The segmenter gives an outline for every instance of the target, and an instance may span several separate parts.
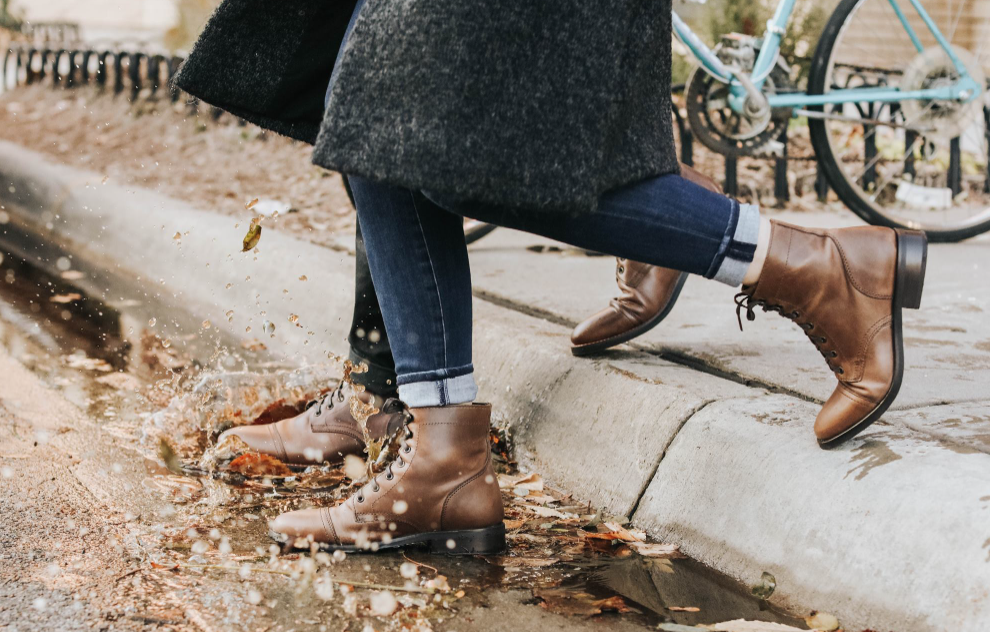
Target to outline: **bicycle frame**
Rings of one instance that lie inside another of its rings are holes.
[[[969,101],[980,95],[984,88],[972,79],[964,66],[919,0],[908,0],[922,19],[940,47],[944,50],[960,75],[955,85],[937,88],[903,91],[896,87],[858,88],[833,90],[825,94],[792,93],[766,96],[771,108],[794,108],[863,102],[897,102],[907,100],[952,100]],[[720,81],[730,86],[729,106],[736,112],[743,112],[747,94],[743,85],[736,76],[738,71],[728,67],[703,43],[674,11],[672,17],[674,31],[683,44],[688,48],[704,70]],[[780,0],[763,36],[763,43],[748,79],[757,89],[761,88],[777,60],[781,39],[790,20],[796,0]],[[888,0],[918,53],[923,51],[922,43],[896,0]]]

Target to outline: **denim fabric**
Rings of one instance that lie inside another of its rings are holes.
[[[350,176],[349,181],[358,210],[358,216],[367,248],[368,259],[393,352],[400,395],[405,384],[443,380],[472,374],[472,323],[471,282],[462,218],[439,207],[420,193],[398,187],[376,183],[360,177]],[[444,388],[435,389],[441,398]],[[458,402],[438,401],[434,405]]]
[[[597,212],[569,217],[553,218],[498,208],[466,207],[426,194],[349,175],[368,254],[368,259],[394,354],[400,396],[411,406],[440,405],[458,402],[444,396],[477,392],[473,381],[451,379],[471,375],[471,293],[470,272],[460,213],[489,222],[549,237],[572,245],[651,264],[672,268],[739,285],[755,250],[760,214],[755,206],[743,205],[672,174],[651,179],[603,194]]]
[[[393,357],[376,291],[372,279],[361,229],[359,222],[356,228],[355,253],[355,302],[352,323],[348,338],[350,349],[350,360],[356,365],[366,364],[368,371],[361,373],[352,373],[352,381],[366,387],[368,391],[385,398],[397,395],[397,379]]]

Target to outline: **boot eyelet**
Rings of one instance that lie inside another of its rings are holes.
[[[844,374],[844,371],[840,366],[836,371],[837,374],[842,375]]]
[[[834,358],[838,355],[836,351],[832,351],[831,353],[831,357]]]
[[[826,337],[820,337],[820,343],[824,344],[828,342],[827,341]]]
[[[800,312],[796,311],[794,311],[791,313],[791,317],[794,319],[796,319],[800,317]]]
[[[376,493],[380,492],[381,490],[380,486],[376,483],[376,484],[372,491]]]
[[[413,450],[412,449],[410,446],[406,446],[403,448],[403,452],[405,453],[409,453]]]
[[[625,269],[624,266],[619,265],[617,269],[618,273],[620,274],[624,273]]]
[[[356,499],[358,503],[364,503],[365,501],[364,497],[362,496],[357,496]]]
[[[389,481],[393,480],[394,476],[391,472],[387,472],[389,473],[386,473],[386,480],[390,480]]]

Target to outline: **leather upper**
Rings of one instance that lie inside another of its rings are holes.
[[[469,404],[457,406],[411,409],[412,421],[408,422],[406,437],[396,460],[359,491],[337,506],[295,511],[279,516],[271,525],[272,530],[290,537],[340,545],[360,545],[418,533],[485,528],[500,523],[503,518],[502,501],[489,447],[489,429],[491,408],[489,404]]]
[[[752,316],[752,307],[758,305],[779,311],[802,327],[836,374],[838,385],[816,418],[815,431],[820,440],[835,437],[858,423],[875,409],[890,390],[894,376],[893,299],[897,254],[896,234],[892,229],[881,227],[861,227],[826,230],[812,230],[773,221],[769,251],[759,282],[752,288],[743,288],[750,304],[748,318]]]

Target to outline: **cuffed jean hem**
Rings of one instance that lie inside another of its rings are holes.
[[[760,212],[758,206],[749,204],[739,204],[739,213],[735,228],[724,253],[724,257],[712,279],[734,287],[740,286],[753,259],[759,234],[760,222]]]
[[[400,385],[398,389],[400,398],[409,408],[431,407],[472,403],[477,397],[478,389],[472,373],[459,376],[427,381],[420,381]]]
[[[396,375],[393,368],[380,365],[360,355],[356,350],[351,348],[349,360],[356,366],[367,365],[367,371],[359,373],[351,373],[351,379],[354,383],[362,385],[371,393],[384,397],[392,396],[396,393],[397,385]]]

